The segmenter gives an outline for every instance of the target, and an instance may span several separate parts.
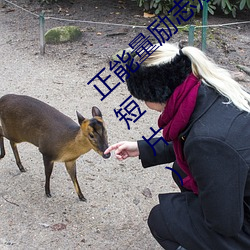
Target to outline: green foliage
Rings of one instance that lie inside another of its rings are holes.
[[[174,5],[174,4],[173,0],[136,0],[139,6],[144,8],[146,12],[152,12],[157,15],[160,14],[171,16],[171,12],[169,15],[168,12]],[[194,12],[194,14],[200,12],[200,7],[199,2],[198,0],[194,0],[193,2],[192,0],[192,5],[198,6],[197,7],[196,9],[192,8],[192,9]],[[187,17],[189,15],[190,7],[188,4],[183,10],[185,10],[189,13],[186,14]],[[213,6],[212,8],[210,7],[211,12],[213,12]],[[184,1],[183,3],[185,3]],[[175,12],[174,10],[173,12]]]
[[[232,17],[236,17],[236,15],[237,5],[235,4],[230,3],[230,1],[228,0],[213,0],[213,4],[220,6],[221,6],[221,8],[225,14],[229,14],[231,11],[231,14],[234,16]]]
[[[250,0],[212,0],[208,2],[208,9],[209,13],[213,15],[215,13],[216,7],[216,6],[220,6],[222,10],[225,14],[230,14],[234,17],[236,17],[236,10],[240,11],[246,8],[250,9]],[[170,15],[168,12],[174,5],[174,1],[172,0],[136,0],[139,6],[144,8],[146,12],[152,12],[157,15],[159,14]],[[198,7],[196,9],[192,8],[194,12],[194,14],[199,13],[200,13],[201,9],[201,7],[198,0],[194,0],[193,2],[192,0],[192,5],[194,5]],[[187,7],[183,10],[185,10],[189,12],[190,8],[188,4]],[[187,1],[183,1],[183,5],[185,2]],[[203,0],[200,1],[203,2]]]
[[[250,9],[250,0],[213,0],[213,4],[221,6],[221,8],[225,14],[228,14],[230,13],[234,16],[232,17],[236,17],[236,11],[238,10],[240,11],[246,8]]]

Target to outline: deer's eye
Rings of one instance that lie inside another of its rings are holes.
[[[89,137],[92,139],[94,139],[94,135],[93,134],[89,134]]]

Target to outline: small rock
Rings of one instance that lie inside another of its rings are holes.
[[[0,0],[0,8],[4,8],[5,6],[5,1],[4,0]]]
[[[141,202],[140,201],[138,198],[134,198],[133,201],[134,204],[137,205]]]
[[[60,231],[66,229],[66,224],[60,223],[56,224],[55,224],[51,226],[52,230],[55,231]]]
[[[10,246],[16,244],[13,242],[9,241],[4,243],[7,245]]]
[[[128,59],[129,56],[126,54],[128,53],[130,54],[133,50],[130,48],[126,48],[126,49],[122,50],[124,49],[118,51],[118,52],[115,53],[117,54],[113,54],[111,58],[112,58],[112,61],[120,61],[119,57],[123,58],[124,62],[127,58]],[[125,50],[125,52],[123,51]]]
[[[247,81],[246,76],[246,74],[242,72],[231,72],[231,74],[234,80],[237,81]]]
[[[49,224],[44,223],[40,223],[38,224],[44,227],[44,228],[48,228],[49,226]]]
[[[242,65],[236,65],[237,67],[238,68],[246,73],[246,74],[250,75],[250,68],[246,66]]]
[[[148,198],[152,198],[152,194],[149,188],[144,188],[144,190],[142,192],[143,195]]]

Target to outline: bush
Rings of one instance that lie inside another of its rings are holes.
[[[236,17],[236,13],[237,9],[242,10],[246,8],[250,9],[250,0],[210,0],[208,4],[208,9],[209,13],[213,15],[216,9],[216,6],[220,6],[222,10],[225,14],[232,14],[233,17]],[[136,0],[139,6],[144,8],[146,12],[154,12],[156,15],[161,14],[168,15],[172,16],[168,12],[174,5],[174,4],[173,0]],[[196,9],[192,8],[194,12],[194,14],[199,13],[201,10],[200,5],[198,0],[193,0],[192,4],[198,7]],[[184,10],[188,12],[190,11],[190,8],[188,4],[187,6]],[[182,5],[185,3],[187,2],[183,2]],[[201,2],[204,0],[200,0]]]
[[[236,12],[239,8],[240,11],[246,8],[250,9],[250,0],[213,0],[212,4],[213,3],[215,5],[221,6],[222,11],[226,14],[227,14],[231,13],[234,18],[236,17]]]

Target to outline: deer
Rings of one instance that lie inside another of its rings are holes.
[[[70,118],[51,106],[39,100],[29,96],[12,94],[8,94],[0,97],[0,160],[5,156],[4,138],[9,140],[18,167],[21,172],[26,171],[21,162],[17,148],[17,144],[23,142],[31,143],[37,147],[42,155],[45,171],[45,193],[47,197],[51,197],[50,186],[50,178],[53,170],[54,162],[64,162],[68,173],[70,176],[77,194],[81,201],[87,201],[82,193],[77,179],[76,168],[76,160],[82,155],[88,152],[92,149],[105,159],[110,158],[110,153],[104,155],[104,151],[108,148],[108,140],[107,133],[101,111],[95,106],[92,107],[92,118],[88,119],[84,117],[78,112],[76,112],[79,125]]]

